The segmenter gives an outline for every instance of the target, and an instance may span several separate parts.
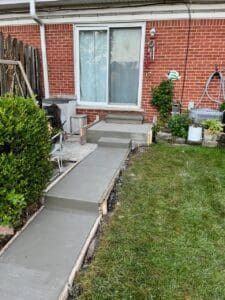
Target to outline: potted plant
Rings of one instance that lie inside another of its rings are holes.
[[[221,131],[222,133],[223,128],[222,123],[218,120],[212,119],[208,119],[202,122],[202,123],[204,130],[204,142],[217,142],[218,138],[218,135]]]

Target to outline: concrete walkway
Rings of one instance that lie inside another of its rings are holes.
[[[54,187],[47,193],[45,208],[10,246],[6,252],[0,258],[0,300],[54,300],[58,299],[67,282],[73,267],[79,255],[96,220],[99,216],[99,205],[127,156],[129,151],[128,147],[119,148],[115,147],[99,147],[73,169]]]

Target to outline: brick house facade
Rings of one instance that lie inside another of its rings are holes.
[[[151,89],[166,77],[167,71],[176,69],[180,74],[182,79],[175,82],[175,99],[182,102],[182,109],[187,109],[189,101],[197,102],[201,96],[204,88],[204,85],[210,73],[214,71],[215,64],[217,64],[220,70],[225,69],[225,18],[219,18],[215,17],[207,18],[189,18],[186,12],[186,17],[179,19],[179,15],[173,18],[168,17],[163,20],[153,20],[149,14],[149,20],[141,20],[141,24],[144,24],[145,33],[144,38],[144,52],[141,57],[143,66],[140,84],[141,84],[140,103],[139,107],[131,109],[128,107],[114,106],[113,111],[121,111],[138,112],[143,113],[146,121],[152,121],[153,116],[157,114],[156,110],[151,106]],[[57,19],[57,25],[52,19],[51,24],[45,24],[48,69],[49,89],[50,97],[65,98],[74,98],[78,89],[75,70],[78,63],[76,60],[76,32],[74,29],[79,23],[69,21],[61,23]],[[41,54],[41,43],[39,25],[35,24],[20,24],[4,25],[0,20],[0,29],[5,35],[9,34],[39,49]],[[84,104],[77,107],[78,113],[84,113],[88,115],[89,122],[95,119],[96,115],[103,116],[112,110],[111,106],[95,106],[91,107]],[[151,62],[149,53],[150,31],[153,26],[156,30],[155,41],[155,59]],[[216,95],[218,91],[218,83],[216,77],[211,86],[210,91],[212,95]],[[204,99],[202,106],[217,108],[216,104]],[[126,23],[132,23],[132,14],[130,19],[126,17]],[[88,21],[88,26],[91,27],[92,23]]]

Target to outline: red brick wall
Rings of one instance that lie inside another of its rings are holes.
[[[191,21],[190,39],[188,58],[187,62],[186,77],[182,100],[182,94],[187,43],[189,24],[189,20],[177,20],[173,21],[166,21],[148,22],[146,27],[145,59],[142,105],[145,111],[145,117],[150,120],[156,111],[149,105],[149,101],[152,87],[158,84],[162,79],[166,79],[165,73],[173,69],[178,70],[181,76],[181,80],[175,82],[175,99],[179,101],[183,100],[182,105],[183,109],[186,109],[189,101],[197,102],[201,96],[204,88],[204,85],[208,77],[214,70],[215,64],[218,64],[220,70],[225,69],[225,20],[195,20]],[[150,38],[149,30],[154,26],[156,29],[155,41],[156,45],[155,59],[154,63],[149,61],[148,46]],[[212,84],[210,90],[213,96],[217,96],[218,86],[218,80],[215,79]],[[217,107],[217,106],[205,98],[201,106],[206,106]]]
[[[69,96],[74,97],[74,69],[73,36],[73,26],[70,24],[66,24],[64,25],[50,25],[46,26],[46,31],[47,53],[48,63],[50,95],[55,96],[65,95]]]
[[[40,33],[39,26],[35,25],[29,25],[25,26],[0,26],[0,31],[4,33],[5,37],[6,36],[9,34],[13,37],[18,39],[22,41],[26,44],[26,43],[36,48],[39,48],[40,50]]]
[[[153,116],[157,113],[154,108],[150,105],[151,91],[152,87],[160,83],[161,80],[166,78],[165,74],[172,69],[178,70],[181,76],[181,80],[175,82],[175,99],[180,101],[182,97],[182,91],[184,75],[185,61],[187,50],[187,40],[189,24],[189,20],[174,20],[172,21],[161,21],[147,22],[146,31],[145,54],[144,64],[142,106],[144,110],[145,119],[151,121]],[[214,71],[215,63],[221,69],[225,68],[225,20],[193,20],[191,23],[189,52],[186,73],[186,81],[184,85],[183,97],[182,101],[183,109],[186,109],[189,101],[193,101],[197,102],[201,95],[206,81],[210,73]],[[48,56],[50,92],[51,96],[74,96],[73,30],[72,24],[66,25],[48,25],[46,29]],[[0,27],[5,34],[9,33],[13,36],[35,47],[40,48],[40,36],[38,26],[28,26]],[[156,27],[156,33],[155,40],[156,46],[155,59],[154,63],[149,61],[148,47],[150,38],[149,32],[152,27]],[[80,113],[87,113],[89,117],[89,121],[93,121],[96,115],[104,116],[107,112],[96,110],[79,110]],[[210,90],[213,96],[218,90],[218,82],[216,78]],[[207,106],[216,107],[213,103],[209,102],[205,100],[201,106]]]

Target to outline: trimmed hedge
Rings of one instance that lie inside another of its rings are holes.
[[[50,146],[50,142],[47,119],[44,112],[34,104],[33,99],[25,99],[21,97],[15,97],[8,95],[0,98],[0,189],[0,225],[18,226],[21,221],[21,216],[24,208],[33,203],[39,201],[43,191],[49,179],[51,172],[51,163],[49,159]]]

